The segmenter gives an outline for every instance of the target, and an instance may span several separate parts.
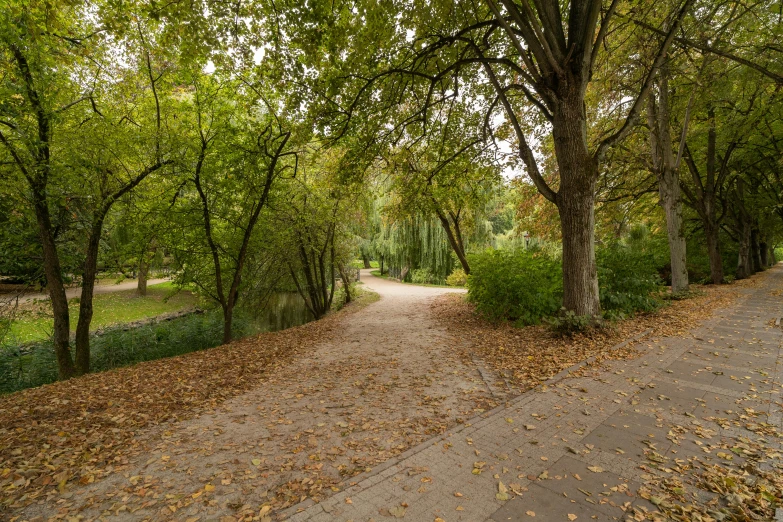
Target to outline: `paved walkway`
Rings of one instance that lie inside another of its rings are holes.
[[[94,287],[94,295],[116,292],[125,290],[136,289],[138,285],[138,279],[130,279],[117,284],[99,284]],[[47,291],[42,293],[31,293],[25,294],[19,298],[19,303],[26,303],[38,300],[48,300],[50,297]],[[66,295],[67,299],[81,296],[82,288],[79,286],[66,288]],[[149,279],[147,285],[150,286],[168,281],[170,280],[166,278]],[[7,297],[11,294],[5,294]]]
[[[783,314],[783,266],[779,265],[766,274],[758,287],[744,290],[748,295],[730,309],[719,311],[688,337],[650,339],[642,343],[643,355],[630,361],[615,361],[582,377],[555,379],[447,433],[426,442],[357,478],[355,485],[318,504],[303,503],[283,513],[292,522],[389,520],[393,517],[416,521],[460,521],[553,520],[619,520],[634,508],[654,510],[655,506],[637,495],[638,487],[655,476],[679,476],[671,470],[696,455],[702,461],[737,466],[743,462],[741,455],[728,462],[715,448],[730,447],[739,440],[756,441],[783,451],[780,437],[763,437],[750,430],[766,422],[782,430],[781,401],[783,374],[783,330],[773,322]],[[776,458],[764,463],[771,471],[783,472],[783,459]],[[686,494],[712,498],[685,482]]]

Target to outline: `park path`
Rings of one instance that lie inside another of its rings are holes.
[[[431,299],[455,289],[405,285],[375,277],[362,270],[361,282],[381,295],[381,299],[339,321],[340,331],[318,344],[291,365],[272,375],[259,387],[225,402],[213,412],[186,420],[176,421],[136,434],[141,452],[104,479],[70,491],[66,502],[29,505],[24,516],[49,518],[57,513],[134,520],[234,520],[266,503],[277,511],[307,498],[325,499],[351,481],[351,477],[364,472],[456,424],[458,418],[470,418],[497,405],[477,368],[462,359],[459,344],[431,315]]]
[[[94,287],[94,295],[130,290],[137,288],[138,280],[127,280],[117,284],[99,284]],[[31,293],[23,294],[19,299],[20,304],[29,303],[38,300],[47,300],[51,298],[47,292],[42,293]],[[66,298],[69,299],[76,297],[80,297],[82,291],[81,287],[66,288]],[[170,280],[166,278],[160,278],[158,279],[150,279],[147,284],[150,286],[168,281]]]
[[[712,493],[697,487],[699,475],[708,477],[715,464],[734,471],[739,482],[754,483],[742,470],[752,457],[760,469],[782,476],[782,439],[783,330],[779,326],[783,311],[783,266],[778,265],[759,277],[759,285],[741,290],[747,294],[728,309],[720,310],[686,336],[645,340],[640,345],[642,356],[631,360],[618,360],[578,377],[559,376],[493,410],[429,440],[359,478],[355,485],[320,503],[305,502],[283,513],[290,522],[362,521],[403,519],[414,521],[520,521],[644,520],[644,513],[671,508],[664,502],[656,506],[644,498],[661,486],[675,487],[684,504],[723,506],[737,497]],[[680,512],[681,520],[696,520],[695,516]],[[783,510],[777,510],[776,519],[783,520]]]

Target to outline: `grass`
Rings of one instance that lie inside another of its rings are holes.
[[[147,287],[147,297],[138,297],[134,290],[129,290],[95,295],[93,302],[94,313],[91,325],[93,330],[110,325],[126,323],[154,317],[167,313],[174,312],[193,307],[198,303],[198,298],[192,293],[188,291],[177,292],[172,283],[168,282]],[[50,306],[47,301],[33,305],[25,305],[11,325],[6,342],[17,344],[47,339],[51,334],[53,323]],[[71,330],[75,330],[79,315],[79,304],[77,299],[72,299],[69,304]]]
[[[404,281],[394,278],[390,277],[388,273],[381,275],[380,270],[372,270],[371,274],[377,277],[390,280],[404,284],[416,286],[420,286],[442,288],[449,288],[453,289],[462,288],[466,288],[463,286],[455,286],[434,284],[424,283],[416,283]]]

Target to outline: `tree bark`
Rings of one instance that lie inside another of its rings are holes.
[[[137,285],[137,295],[142,297],[147,295],[147,288],[148,272],[150,265],[149,263],[145,261],[143,256],[139,264],[138,280]]]
[[[708,254],[710,267],[711,280],[713,284],[722,284],[725,280],[719,238],[719,228],[717,224],[708,222],[704,224],[704,228],[708,250]]]
[[[83,269],[83,279],[79,307],[79,317],[77,323],[75,342],[76,356],[76,370],[78,375],[83,375],[90,372],[90,341],[89,337],[91,320],[93,316],[93,300],[95,280],[97,275],[97,264],[101,232],[104,219],[100,218],[92,227],[88,241],[86,256]]]
[[[47,289],[51,300],[54,318],[53,339],[58,368],[58,379],[63,380],[73,377],[77,372],[72,357],[70,347],[70,323],[68,303],[63,281],[59,259],[53,234],[51,220],[46,198],[41,187],[33,186],[32,191],[32,196],[44,258],[44,267],[47,283]]]
[[[362,257],[363,265],[365,269],[369,269],[371,268],[371,264],[369,259],[367,255],[362,254]]]
[[[230,303],[223,308],[224,323],[222,344],[226,344],[232,342],[232,331],[233,317],[234,305]]]
[[[594,242],[595,219],[594,214],[594,198],[597,175],[596,162],[588,150],[587,143],[586,117],[582,97],[576,92],[569,97],[563,97],[554,114],[553,129],[554,143],[561,181],[556,200],[560,216],[563,242],[563,307],[581,316],[600,317],[601,313]]]
[[[761,246],[759,239],[759,230],[753,226],[751,229],[751,264],[753,273],[761,272],[764,268],[764,264],[762,263]]]
[[[738,244],[739,248],[738,260],[738,264],[735,275],[736,279],[743,279],[749,277],[752,273],[752,262],[750,253],[751,245],[751,233],[750,226],[744,219],[740,225],[740,231]]]
[[[652,162],[652,169],[658,178],[660,203],[665,213],[667,228],[667,237],[670,250],[671,280],[671,293],[687,291],[689,287],[686,253],[686,243],[682,223],[682,202],[678,162],[679,157],[675,159],[670,130],[670,113],[668,91],[668,67],[662,67],[659,73],[658,90],[658,100],[651,90],[647,106]],[[688,114],[683,128],[687,128]]]

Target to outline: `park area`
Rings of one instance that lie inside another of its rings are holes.
[[[510,0],[399,2],[269,0],[169,2],[86,0],[9,0],[0,15],[0,521],[33,522],[65,520],[325,522],[652,521],[742,522],[783,520],[783,19],[780,0],[745,3],[712,1]]]

